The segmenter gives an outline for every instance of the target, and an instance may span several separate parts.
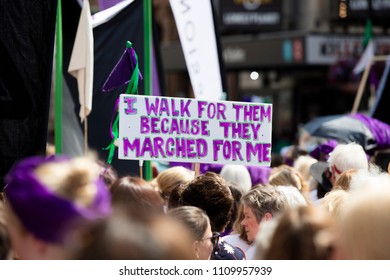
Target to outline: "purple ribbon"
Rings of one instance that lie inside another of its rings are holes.
[[[68,200],[59,196],[52,190],[39,181],[34,171],[38,167],[43,164],[50,163],[54,163],[69,160],[65,157],[54,157],[46,158],[37,156],[25,159],[14,166],[6,176],[6,186],[5,190],[6,196],[13,210],[24,226],[38,238],[44,241],[52,243],[61,243],[69,230],[83,223],[107,216],[111,211],[111,205],[109,192],[102,179],[98,178],[95,182],[97,192],[94,201],[87,207],[75,204]]]

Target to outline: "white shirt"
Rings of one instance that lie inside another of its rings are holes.
[[[255,255],[256,249],[255,245],[254,244],[250,245],[239,237],[239,234],[231,234],[233,235],[228,235],[221,238],[221,240],[222,240],[230,244],[231,245],[241,248],[245,253],[247,261],[248,260],[253,260]]]

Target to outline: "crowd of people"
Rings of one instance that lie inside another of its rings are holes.
[[[294,158],[263,170],[244,166],[225,165],[218,171],[195,172],[183,166],[172,166],[161,171],[150,181],[130,174],[119,178],[113,167],[92,157],[71,157],[55,155],[30,157],[17,162],[6,175],[6,183],[0,204],[0,259],[20,260],[25,259],[81,259],[102,260],[108,259],[171,260],[297,260],[390,259],[390,201],[390,172],[370,159],[361,146],[355,143],[339,144],[321,160],[308,155],[298,155]]]

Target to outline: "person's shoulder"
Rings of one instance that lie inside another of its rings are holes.
[[[233,241],[238,241],[240,239],[239,234],[231,234],[229,235],[224,236],[220,239],[223,241],[227,241],[225,242],[231,243]]]
[[[248,260],[253,260],[255,259],[256,251],[256,246],[253,245],[251,246],[245,251],[247,261]]]
[[[240,247],[234,246],[230,244],[223,240],[222,240],[218,242],[218,243],[215,247],[211,255],[210,259],[213,260],[246,260],[246,256],[245,253]]]
[[[228,235],[221,238],[221,240],[226,242],[234,246],[240,247],[241,249],[245,250],[250,246],[242,239],[241,239],[239,234],[231,234],[233,235]]]

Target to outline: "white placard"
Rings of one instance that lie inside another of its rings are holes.
[[[121,94],[120,98],[119,111],[119,159],[172,161],[246,165],[257,165],[270,166],[271,156],[272,104],[219,101],[208,101],[193,99],[147,96]]]
[[[181,43],[194,94],[197,99],[208,100],[220,100],[223,96],[223,89],[218,55],[215,30],[211,5],[211,0],[170,0],[170,4],[173,12]]]

